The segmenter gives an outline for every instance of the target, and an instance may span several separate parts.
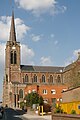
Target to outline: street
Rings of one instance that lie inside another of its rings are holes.
[[[6,108],[2,119],[0,119],[1,120],[51,120],[51,115],[46,116],[48,115],[42,116],[37,115],[32,112],[30,112],[30,111],[26,113],[22,110],[15,110],[11,108]]]
[[[0,119],[1,120],[28,120],[26,117],[26,119],[21,117],[24,113],[25,115],[25,112],[21,110],[15,110],[11,108],[6,108],[2,119]]]

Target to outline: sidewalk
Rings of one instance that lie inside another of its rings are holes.
[[[33,112],[35,111],[29,111],[31,110],[27,111],[27,113],[23,115],[23,117],[28,119],[31,120],[51,120],[51,115],[38,116],[40,115],[37,114]]]

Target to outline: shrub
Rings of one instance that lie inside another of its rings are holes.
[[[44,103],[43,106],[43,111],[46,112],[51,112],[51,107],[48,103]]]
[[[72,109],[71,114],[76,114],[76,112],[77,111],[73,110]]]
[[[60,106],[56,106],[54,113],[63,113],[63,108],[62,110]]]
[[[20,108],[23,108],[24,106],[24,102],[20,102]]]
[[[34,92],[30,92],[32,93],[29,93],[25,96],[24,101],[25,99],[27,104],[26,105],[30,107],[32,107],[33,104],[37,104],[42,105],[43,104],[43,100],[42,96],[39,96],[39,94]]]

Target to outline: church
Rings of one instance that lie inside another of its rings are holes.
[[[67,89],[67,82],[70,76],[70,74],[74,66],[71,64],[65,67],[47,66],[43,66],[25,65],[21,65],[20,48],[20,42],[17,41],[16,36],[15,26],[14,17],[14,12],[12,12],[11,26],[10,31],[9,39],[6,44],[5,55],[5,73],[3,83],[3,106],[7,106],[6,105],[9,107],[15,108],[19,107],[20,102],[24,100],[25,95],[26,95],[31,92],[36,92],[43,97],[45,103],[46,102],[47,102],[51,104],[55,102],[63,101],[62,100],[61,92]]]

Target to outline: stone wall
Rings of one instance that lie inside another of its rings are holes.
[[[76,101],[80,101],[80,86],[73,88],[66,91],[62,93],[63,104],[64,103]]]
[[[52,116],[52,120],[80,120],[80,116],[76,115],[72,115],[62,114],[53,114]]]

